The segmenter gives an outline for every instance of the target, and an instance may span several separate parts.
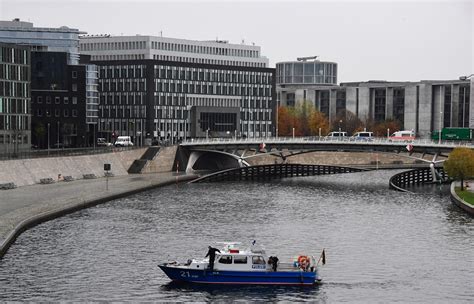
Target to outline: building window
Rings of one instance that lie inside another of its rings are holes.
[[[37,103],[39,103],[39,104],[43,102],[42,96],[38,96],[37,99]]]
[[[51,104],[51,97],[50,96],[46,96],[46,104]]]
[[[72,117],[77,117],[77,110],[73,109],[72,112]]]
[[[75,79],[77,78],[77,71],[72,71],[72,78]]]
[[[72,86],[72,91],[76,92],[77,90],[77,84],[73,83]]]
[[[375,96],[374,101],[374,119],[377,123],[378,122],[385,120],[386,104],[386,90],[384,89],[375,89],[374,92]]]
[[[68,97],[64,97],[64,104],[68,104],[69,102],[69,98]]]
[[[55,97],[55,104],[60,104],[60,97]]]
[[[59,117],[60,115],[60,109],[55,109],[55,117]]]
[[[72,97],[72,104],[77,104],[77,97]]]
[[[69,110],[68,109],[64,109],[63,114],[64,117],[69,117]]]

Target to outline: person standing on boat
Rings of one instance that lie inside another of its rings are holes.
[[[219,249],[214,248],[210,246],[208,247],[209,249],[207,255],[204,257],[208,257],[209,255],[209,268],[212,272],[213,271],[215,256],[216,252],[222,253],[219,250]]]

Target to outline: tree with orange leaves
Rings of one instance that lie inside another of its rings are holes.
[[[290,111],[289,107],[284,106],[280,106],[278,109],[278,135],[281,136],[289,136],[292,134],[292,130],[294,122],[293,115],[292,111]]]
[[[315,109],[314,105],[309,101],[303,101],[297,103],[295,107],[279,107],[278,112],[278,121],[279,135],[284,136],[292,136],[294,127],[295,136],[309,136],[319,134],[319,127],[323,135],[329,133],[329,123],[325,115]]]

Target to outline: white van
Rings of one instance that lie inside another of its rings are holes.
[[[343,139],[347,137],[347,132],[343,132],[333,131],[334,132],[330,132],[326,137],[326,139]]]
[[[372,141],[373,139],[373,132],[363,131],[359,131],[361,132],[357,132],[349,139],[353,140],[358,141]]]
[[[129,136],[119,136],[115,142],[115,147],[122,147],[129,146],[133,146],[133,142],[131,141],[131,137]]]
[[[403,130],[405,131],[399,131],[395,132],[389,137],[389,141],[394,142],[398,141],[398,142],[402,141],[403,142],[412,142],[416,137],[415,133],[413,130],[409,131],[407,130]]]

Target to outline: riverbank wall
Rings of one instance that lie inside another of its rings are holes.
[[[459,207],[472,216],[474,216],[474,206],[464,201],[463,199],[458,196],[455,190],[456,185],[459,186],[460,186],[458,182],[452,182],[451,185],[450,190],[451,196],[451,200],[455,205]]]
[[[0,161],[0,184],[13,183],[18,187],[29,185],[37,184],[44,180],[48,180],[57,181],[60,174],[60,179],[69,175],[73,179],[83,179],[85,175],[99,177],[104,177],[104,164],[111,164],[111,172],[115,176],[124,176],[128,174],[127,171],[134,160],[140,158],[146,150],[146,148],[89,155],[74,156],[52,157]]]

